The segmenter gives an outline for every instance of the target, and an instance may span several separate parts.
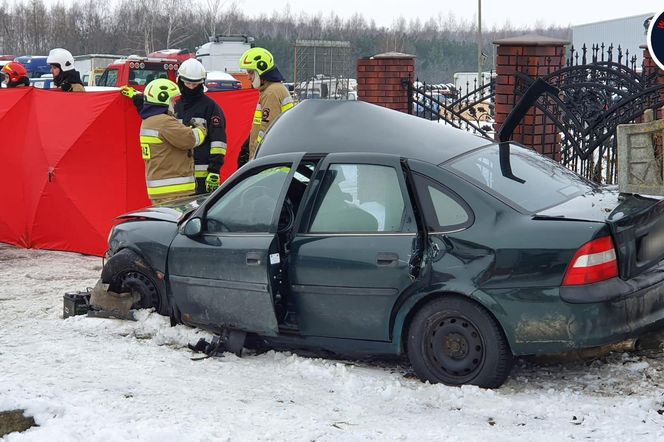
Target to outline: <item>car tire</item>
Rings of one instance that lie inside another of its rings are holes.
[[[134,291],[140,293],[140,300],[131,308],[154,308],[161,315],[169,316],[170,310],[164,283],[158,279],[153,269],[136,253],[128,249],[124,249],[111,257],[105,264],[102,270],[102,282],[109,284],[109,290],[119,293]]]
[[[429,302],[416,312],[409,326],[407,341],[407,354],[415,372],[422,380],[450,385],[472,384],[485,388],[497,388],[503,384],[511,371],[513,358],[509,345],[501,328],[495,318],[482,306],[472,300],[453,295],[448,295]]]

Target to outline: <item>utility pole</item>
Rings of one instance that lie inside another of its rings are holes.
[[[477,87],[482,87],[482,39],[481,16],[481,0],[478,0],[478,5],[477,28],[477,36],[478,40],[477,44],[478,48],[477,47],[478,52],[477,57],[478,66]]]

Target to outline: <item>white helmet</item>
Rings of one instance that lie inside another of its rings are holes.
[[[191,58],[182,62],[177,72],[178,78],[188,82],[197,83],[202,83],[206,80],[207,73],[205,69],[201,63],[197,59]]]
[[[69,71],[74,69],[74,59],[72,55],[68,50],[61,48],[53,48],[49,53],[47,60],[47,64],[54,64],[58,65],[62,71]]]

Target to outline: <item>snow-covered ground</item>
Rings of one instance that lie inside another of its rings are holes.
[[[5,441],[164,441],[259,440],[320,441],[372,440],[463,441],[557,441],[567,439],[631,441],[664,441],[664,353],[657,351],[617,354],[601,360],[548,365],[519,361],[507,383],[498,390],[485,390],[470,386],[458,388],[422,383],[410,375],[408,367],[393,363],[370,364],[310,358],[274,352],[237,358],[233,355],[197,361],[187,345],[210,335],[184,326],[170,327],[168,319],[144,310],[137,322],[77,317],[62,320],[63,293],[94,285],[101,271],[101,259],[69,253],[17,249],[0,244],[0,410],[26,409],[39,426],[25,432],[6,435]]]

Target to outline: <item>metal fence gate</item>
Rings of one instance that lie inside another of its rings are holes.
[[[573,47],[569,50],[565,68],[555,69],[551,66],[542,66],[547,74],[540,77],[557,92],[539,95],[533,106],[536,115],[542,115],[542,125],[553,126],[560,154],[560,161],[571,169],[594,181],[609,184],[617,184],[617,145],[616,130],[618,125],[641,121],[646,110],[652,109],[655,115],[664,104],[664,84],[658,83],[658,74],[636,66],[636,57],[623,52],[621,48],[602,44],[588,48],[584,45],[579,52]],[[495,95],[493,81],[462,94],[458,93],[450,98],[441,99],[429,86],[423,87],[417,83],[409,84],[410,113],[493,138],[493,106]],[[515,106],[537,79],[522,73],[516,73]]]

